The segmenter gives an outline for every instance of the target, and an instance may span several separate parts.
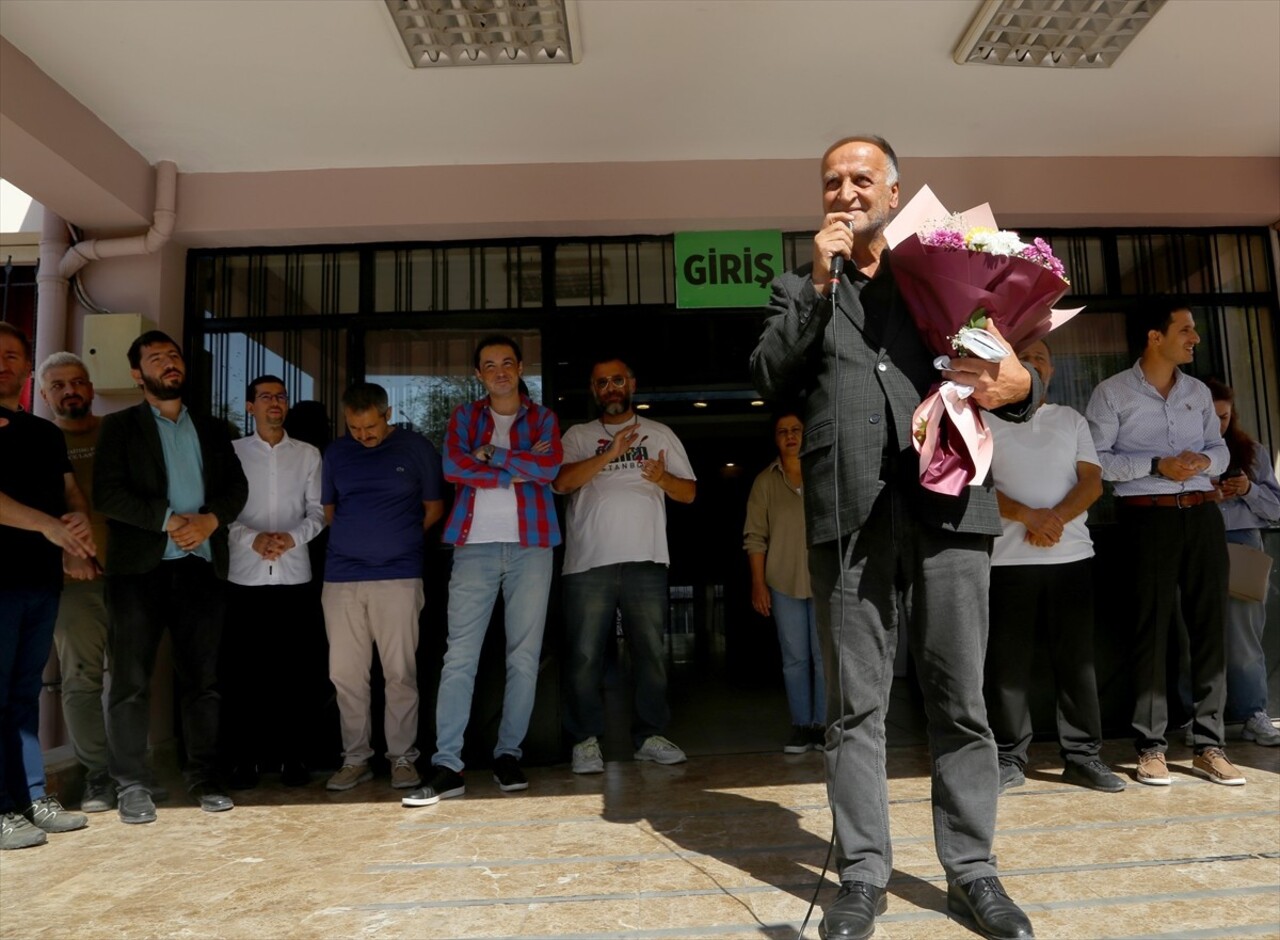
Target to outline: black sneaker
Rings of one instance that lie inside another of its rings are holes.
[[[261,780],[257,764],[250,762],[241,762],[234,765],[227,778],[227,786],[233,790],[248,790],[256,788]]]
[[[287,760],[282,763],[281,776],[281,783],[287,787],[300,787],[308,785],[311,779],[311,774],[306,764],[299,760]]]
[[[802,754],[810,750],[812,746],[811,730],[803,726],[792,726],[791,734],[782,751],[787,754]]]
[[[1111,771],[1101,759],[1095,758],[1084,764],[1069,762],[1064,765],[1063,781],[1103,792],[1121,792],[1127,787],[1125,781]]]
[[[493,773],[494,780],[503,792],[521,791],[528,788],[528,780],[519,765],[518,759],[514,756],[509,754],[503,754],[495,758]]]
[[[826,726],[822,724],[815,724],[810,727],[810,738],[813,749],[821,751],[825,750],[826,746]]]
[[[413,807],[432,805],[443,799],[461,796],[465,793],[465,781],[461,774],[445,767],[436,765],[432,767],[431,775],[426,785],[413,790],[402,798],[402,806]]]
[[[1008,789],[1025,785],[1025,775],[1023,770],[1016,762],[1000,760],[999,765],[999,793],[1003,793]]]
[[[116,800],[116,790],[107,772],[103,771],[87,775],[80,807],[81,812],[88,813],[104,812],[114,808]]]

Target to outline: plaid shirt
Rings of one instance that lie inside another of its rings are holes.
[[[521,546],[529,547],[553,547],[560,544],[561,536],[550,486],[562,462],[562,449],[556,414],[522,396],[520,409],[511,430],[514,448],[496,447],[490,460],[482,463],[471,456],[476,449],[490,442],[494,429],[488,396],[455,409],[450,419],[446,436],[443,464],[445,478],[457,485],[457,497],[443,535],[445,543],[462,545],[466,543],[472,522],[476,489],[509,486],[515,487]],[[537,442],[546,442],[550,447],[544,454],[531,450]]]

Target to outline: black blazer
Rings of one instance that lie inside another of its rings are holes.
[[[107,574],[139,574],[152,570],[161,562],[168,539],[162,528],[168,508],[168,480],[160,437],[150,405],[146,402],[104,417],[96,449],[93,486],[93,506],[107,517],[108,533]],[[225,580],[228,568],[228,525],[237,518],[247,499],[248,484],[232,446],[230,429],[225,422],[189,411],[200,441],[205,491],[204,512],[213,512],[220,524],[209,539],[216,576]]]
[[[812,546],[859,530],[865,522],[887,478],[895,480],[922,524],[962,532],[998,535],[1002,530],[991,478],[955,497],[934,493],[918,484],[919,461],[910,438],[912,413],[940,377],[892,278],[890,252],[884,251],[875,278],[844,274],[837,290],[837,315],[833,317],[831,301],[816,292],[808,264],[773,281],[770,316],[750,362],[757,391],[774,400],[802,399],[806,427],[801,452],[808,540]],[[1033,388],[1027,401],[999,409],[996,413],[1009,421],[1027,420],[1042,396],[1042,386],[1034,370],[1030,370]],[[886,463],[886,449],[894,452]]]

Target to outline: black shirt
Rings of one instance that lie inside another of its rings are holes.
[[[56,517],[65,514],[65,475],[72,472],[62,432],[52,423],[24,412],[15,412],[0,406],[0,420],[7,419],[7,424],[0,428],[0,491],[18,503]],[[60,549],[48,541],[40,533],[0,524],[0,588],[60,588],[63,580]]]

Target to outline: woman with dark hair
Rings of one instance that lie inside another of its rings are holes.
[[[761,616],[774,616],[782,654],[783,673],[793,730],[783,749],[785,753],[801,753],[822,745],[825,732],[825,691],[822,660],[817,637],[816,614],[810,583],[800,460],[799,456],[804,424],[794,411],[779,412],[774,421],[774,439],[779,455],[754,481],[748,502],[744,538],[752,575],[752,605]]]
[[[1230,462],[1217,484],[1228,541],[1262,550],[1261,528],[1280,520],[1280,490],[1269,453],[1243,430],[1234,407],[1234,392],[1229,386],[1212,379],[1207,382],[1230,455]],[[1244,600],[1233,596],[1229,600],[1226,637],[1227,697],[1224,716],[1227,723],[1243,722],[1242,738],[1264,746],[1280,746],[1280,735],[1267,712],[1267,671],[1262,639],[1266,616],[1265,602]]]

